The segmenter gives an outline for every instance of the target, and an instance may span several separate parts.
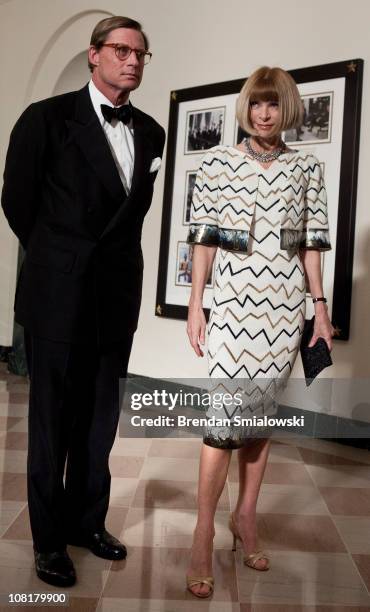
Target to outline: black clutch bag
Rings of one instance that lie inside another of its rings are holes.
[[[306,319],[305,322],[300,347],[302,361],[306,382],[306,386],[309,386],[317,375],[325,368],[333,364],[328,346],[324,338],[319,337],[314,346],[309,348],[308,347],[313,334],[315,315],[310,319]]]

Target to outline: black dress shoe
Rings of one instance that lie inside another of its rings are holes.
[[[35,564],[37,576],[46,583],[60,587],[68,587],[74,585],[76,581],[76,573],[72,561],[66,551],[46,552],[39,552],[34,549]]]
[[[103,529],[102,531],[90,535],[90,536],[81,538],[77,536],[69,538],[68,544],[85,547],[89,549],[94,554],[99,557],[110,560],[121,560],[126,558],[127,554],[127,548],[116,538]]]

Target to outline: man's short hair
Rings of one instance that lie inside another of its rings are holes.
[[[143,38],[145,48],[146,52],[149,48],[149,41],[147,36],[143,30],[141,24],[137,21],[127,17],[121,16],[114,16],[112,17],[106,18],[98,22],[93,31],[91,36],[90,45],[98,49],[105,43],[110,33],[114,30],[120,28],[126,28],[135,30],[141,33]],[[95,67],[89,61],[88,64],[91,73]]]

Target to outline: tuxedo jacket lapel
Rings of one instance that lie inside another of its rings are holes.
[[[138,113],[134,107],[132,107],[133,113],[134,137],[134,147],[135,151],[134,168],[130,195],[134,194],[140,184],[140,181],[149,171],[152,158],[153,144],[148,133],[147,125],[143,120],[142,116]]]
[[[133,117],[134,139],[134,167],[131,188],[128,196],[106,227],[101,237],[106,235],[132,206],[139,206],[140,203],[137,199],[135,202],[135,197],[140,187],[141,181],[145,180],[146,175],[149,173],[150,166],[152,159],[153,145],[148,130],[148,126],[143,120],[141,116],[134,107],[132,107]]]
[[[115,201],[120,205],[123,203],[127,196],[121,180],[105,134],[93,107],[87,85],[78,94],[76,102],[75,119],[65,121],[71,134],[77,144],[99,178]]]

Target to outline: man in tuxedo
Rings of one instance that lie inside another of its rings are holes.
[[[89,65],[93,78],[83,89],[30,104],[12,130],[5,168],[2,206],[10,226],[21,242],[25,255],[18,282],[15,301],[15,319],[25,328],[25,344],[30,377],[28,472],[28,499],[37,574],[44,581],[61,587],[73,585],[77,577],[72,562],[66,551],[67,544],[87,547],[95,554],[106,559],[126,558],[126,547],[104,529],[110,491],[109,454],[115,438],[119,415],[118,386],[120,377],[126,376],[133,335],[137,326],[141,297],[143,261],[140,243],[143,220],[151,204],[154,180],[161,160],[165,138],[164,131],[153,118],[131,105],[128,95],[141,84],[145,64],[149,62],[148,40],[139,23],[126,17],[112,17],[99,22],[93,31],[89,51]]]

